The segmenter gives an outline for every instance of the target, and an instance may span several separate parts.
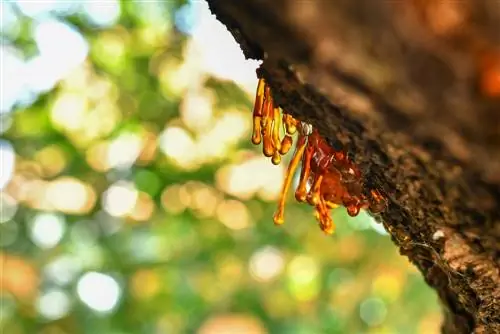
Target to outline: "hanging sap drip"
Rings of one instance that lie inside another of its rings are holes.
[[[263,78],[259,78],[253,114],[253,125],[252,142],[256,145],[262,144],[263,153],[266,157],[270,157],[273,164],[280,164],[282,156],[289,151],[293,143],[293,135],[298,132],[298,137],[292,158],[288,166],[278,204],[278,208],[274,216],[274,223],[280,225],[284,223],[284,210],[286,198],[295,172],[298,166],[302,164],[300,179],[294,195],[297,201],[309,204],[315,208],[315,216],[322,230],[329,234],[334,232],[335,226],[330,216],[330,210],[339,206],[344,206],[350,216],[355,216],[363,209],[367,209],[374,213],[381,212],[386,206],[386,199],[376,190],[370,190],[366,196],[363,192],[364,186],[362,174],[346,152],[332,148],[324,138],[310,124],[296,120],[274,103],[271,90]]]

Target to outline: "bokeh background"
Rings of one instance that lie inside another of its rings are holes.
[[[310,207],[289,202],[283,228],[274,227],[272,218],[285,167],[273,165],[250,144],[251,114],[258,62],[246,60],[230,33],[212,16],[205,1],[157,1],[113,0],[91,1],[21,0],[1,2],[1,124],[0,305],[0,332],[9,334],[32,333],[54,334],[71,333],[198,333],[202,334],[319,333],[438,333],[441,317],[436,297],[413,266],[399,254],[382,227],[364,212],[353,220],[341,208],[332,212],[338,227],[334,237],[325,236],[317,227]]]

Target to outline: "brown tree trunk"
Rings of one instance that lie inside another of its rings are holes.
[[[231,30],[248,58],[264,59],[262,73],[271,86],[276,100],[286,111],[318,128],[325,137],[338,139],[354,153],[355,161],[361,166],[371,185],[383,190],[389,201],[388,209],[381,215],[381,220],[399,249],[420,269],[426,280],[438,293],[445,307],[444,333],[500,333],[500,38],[500,0],[410,0],[400,1],[376,0],[209,0],[211,11]]]

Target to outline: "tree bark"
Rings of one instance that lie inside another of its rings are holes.
[[[340,141],[354,156],[367,178],[367,186],[381,189],[389,201],[388,209],[380,215],[380,219],[398,247],[420,270],[428,283],[437,291],[445,310],[445,321],[442,328],[444,333],[500,333],[500,2],[496,0],[416,0],[398,1],[376,0],[208,0],[211,10],[228,28],[239,43],[248,58],[263,59],[262,74],[271,87],[276,101],[289,113],[316,126],[327,139]]]

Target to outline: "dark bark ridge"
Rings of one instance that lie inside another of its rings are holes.
[[[414,0],[406,2],[374,0],[299,1],[291,0],[208,0],[211,10],[235,37],[248,58],[265,59],[260,72],[272,88],[274,98],[283,109],[299,119],[311,123],[329,140],[338,140],[351,152],[367,178],[367,187],[380,189],[388,199],[388,208],[379,217],[402,254],[406,255],[421,271],[425,279],[437,292],[444,306],[445,316],[443,333],[500,333],[500,100],[496,97],[486,96],[479,91],[478,83],[481,67],[474,65],[479,55],[500,46],[500,9],[490,0],[454,2],[460,4],[457,10],[464,18],[457,33],[435,35],[419,19],[429,1]]]

